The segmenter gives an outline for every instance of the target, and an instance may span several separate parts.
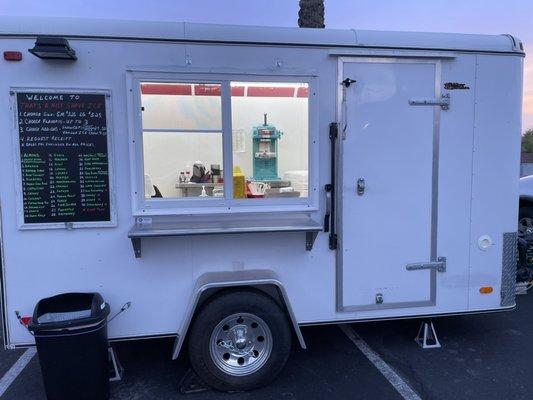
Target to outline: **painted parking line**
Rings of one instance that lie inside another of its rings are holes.
[[[24,369],[28,363],[29,363],[36,353],[36,347],[31,347],[26,350],[16,362],[11,367],[4,375],[0,380],[0,397],[3,396],[13,382],[17,377]]]
[[[339,325],[339,327],[346,335],[358,348],[366,357],[380,372],[405,400],[421,400],[421,397],[412,389],[410,385],[399,376],[375,351],[348,325]]]

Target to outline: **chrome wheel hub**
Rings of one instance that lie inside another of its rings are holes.
[[[252,314],[244,313],[233,314],[223,319],[215,328],[212,333],[210,341],[210,354],[216,366],[224,372],[230,375],[237,376],[242,376],[251,374],[257,371],[266,363],[270,356],[272,349],[272,337],[271,332],[267,324],[259,317]]]
[[[230,334],[229,336],[233,338],[232,342],[236,345],[237,349],[241,350],[245,348],[247,344],[248,339],[247,338],[247,326],[245,325],[238,325],[230,329]]]

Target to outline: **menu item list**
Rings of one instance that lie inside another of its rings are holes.
[[[18,132],[19,136],[24,224],[45,223],[110,221],[110,201],[108,147],[105,94],[59,93],[17,93]]]

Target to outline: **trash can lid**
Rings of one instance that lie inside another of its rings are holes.
[[[34,332],[65,329],[74,329],[100,323],[106,319],[110,311],[109,306],[103,299],[99,293],[65,293],[40,300],[35,307],[32,319],[28,327],[30,331]]]

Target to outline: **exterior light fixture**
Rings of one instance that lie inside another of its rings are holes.
[[[34,48],[28,50],[29,52],[42,59],[54,59],[73,60],[77,60],[76,54],[75,50],[71,48],[66,38],[48,37],[37,37]]]

